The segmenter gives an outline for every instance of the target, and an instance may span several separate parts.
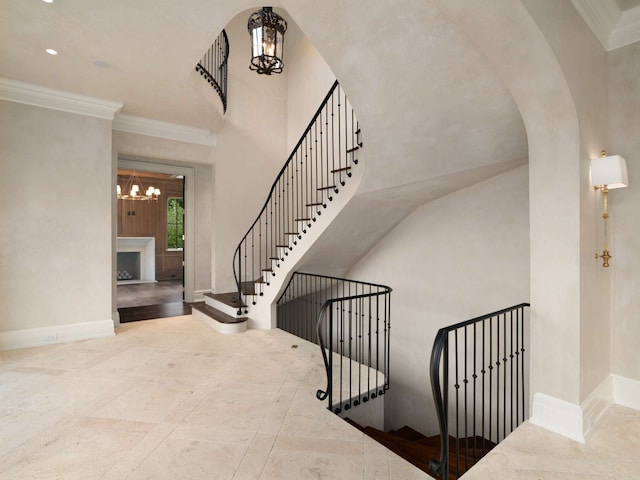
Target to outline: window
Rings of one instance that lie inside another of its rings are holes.
[[[168,239],[167,249],[172,250],[183,250],[184,218],[184,203],[182,198],[173,197],[167,199],[167,241]]]

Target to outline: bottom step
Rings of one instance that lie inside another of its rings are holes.
[[[246,331],[248,319],[245,317],[238,318],[230,316],[223,312],[203,303],[196,303],[191,304],[193,317],[222,334],[232,334],[241,333]]]

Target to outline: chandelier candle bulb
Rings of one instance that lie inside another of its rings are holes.
[[[129,194],[122,194],[123,188],[119,185],[116,186],[116,192],[118,200],[138,200],[157,201],[161,193],[159,188],[150,185],[145,191],[144,184],[137,176],[134,171],[125,182],[124,189],[125,191],[129,191]],[[144,191],[144,194],[140,193]]]

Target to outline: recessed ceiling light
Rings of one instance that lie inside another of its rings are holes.
[[[52,55],[56,55],[59,53],[55,50],[50,48],[47,48],[46,51],[48,54]]]
[[[55,1],[53,0],[42,0],[46,3],[52,3]]]

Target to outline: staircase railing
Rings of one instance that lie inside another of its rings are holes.
[[[259,214],[239,244],[235,252],[233,262],[234,275],[241,304],[256,303],[256,296],[263,295],[265,286],[270,284],[271,278],[289,253],[308,230],[351,175],[351,169],[358,163],[357,152],[363,144],[355,113],[336,80],[279,173]]]
[[[229,49],[229,44],[227,35],[224,29],[196,66],[196,69],[215,90],[218,94],[223,104],[223,111],[226,112],[227,108],[227,82]]]
[[[430,471],[448,480],[450,472],[457,478],[527,418],[527,400],[526,393],[528,370],[525,360],[528,329],[524,311],[529,304],[523,303],[496,312],[440,329],[434,342],[430,363],[431,384],[440,428],[441,446],[440,458],[430,460]],[[453,380],[453,386],[449,385],[450,376]]]
[[[335,277],[295,272],[277,303],[277,327],[319,345],[323,356],[327,379],[327,389],[317,391],[317,398],[322,401],[328,400],[328,409],[340,413],[385,393],[389,385],[391,287]]]

